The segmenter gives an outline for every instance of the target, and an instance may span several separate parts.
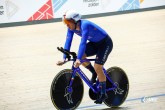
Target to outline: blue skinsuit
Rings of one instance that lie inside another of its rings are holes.
[[[87,39],[90,42],[98,42],[105,38],[105,37],[109,35],[101,28],[97,25],[87,20],[80,20],[80,31],[76,30],[71,30],[68,28],[66,41],[65,44],[64,49],[66,49],[70,51],[70,47],[71,47],[72,40],[74,33],[75,33],[81,37],[81,41],[79,47],[77,59],[81,59],[85,51],[86,47]],[[64,60],[66,58],[65,54],[64,56]]]

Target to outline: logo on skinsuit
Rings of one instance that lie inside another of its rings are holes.
[[[37,20],[41,20],[52,19],[53,17],[53,13],[52,4],[51,0],[50,0],[45,4],[32,16],[27,20],[30,21]]]

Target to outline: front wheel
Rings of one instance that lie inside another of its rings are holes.
[[[63,70],[57,74],[52,82],[50,92],[50,94],[52,102],[56,109],[61,110],[73,110],[77,108],[81,102],[81,101],[83,97],[84,88],[83,83],[80,77],[76,74],[76,76],[75,76],[71,87],[69,87],[70,82],[72,74],[72,70],[68,69],[64,69],[66,70]]]
[[[121,68],[117,67],[112,67],[108,69],[107,68],[107,73],[115,85],[117,86],[116,89],[107,92],[108,97],[104,102],[107,106],[112,107],[117,107],[119,106],[125,101],[128,94],[129,88],[129,81],[127,76],[125,72]],[[107,88],[108,88],[112,87],[112,83],[109,82],[107,78],[107,83],[106,81]]]

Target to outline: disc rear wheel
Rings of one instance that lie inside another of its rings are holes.
[[[125,100],[128,94],[129,88],[129,83],[128,78],[125,72],[121,68],[117,67],[112,67],[108,69],[107,68],[107,73],[111,79],[117,87],[116,89],[112,90],[107,92],[108,97],[104,102],[107,106],[112,107],[117,107],[121,105]],[[107,87],[108,88],[112,87],[112,82],[111,84],[109,80],[108,82],[108,78],[106,83]]]

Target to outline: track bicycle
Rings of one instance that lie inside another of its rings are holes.
[[[71,69],[65,69],[59,72],[54,78],[52,82],[50,90],[50,94],[52,102],[56,109],[61,110],[73,110],[77,108],[80,104],[82,100],[84,92],[84,88],[83,81],[89,86],[89,96],[92,100],[96,100],[100,91],[99,86],[99,82],[97,79],[96,83],[93,84],[89,79],[78,66],[78,68],[76,68],[73,66],[75,61],[76,61],[77,56],[75,52],[70,52],[66,50],[61,47],[61,48],[58,47],[57,49],[66,55],[67,60],[68,58],[67,62],[71,61],[73,62],[72,67]],[[106,90],[108,97],[108,98],[104,100],[104,102],[107,106],[112,107],[117,107],[121,105],[126,99],[128,94],[129,88],[129,81],[127,76],[124,70],[119,67],[115,66],[107,69],[106,71],[104,67],[103,66],[103,70],[106,77]],[[81,63],[85,62],[94,61],[96,60],[94,59],[84,59],[86,60],[81,60]]]

